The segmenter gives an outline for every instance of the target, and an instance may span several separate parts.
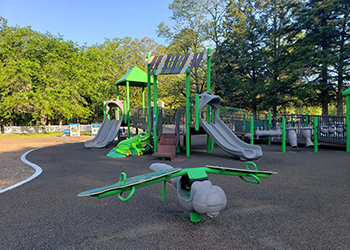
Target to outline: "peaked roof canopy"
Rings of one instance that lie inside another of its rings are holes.
[[[348,89],[342,92],[342,95],[350,95],[350,88],[348,88]]]
[[[139,68],[136,66],[134,66],[131,70],[115,83],[115,85],[126,86],[126,83],[129,82],[129,86],[146,87],[147,87],[147,74]],[[151,86],[153,83],[153,77],[151,77],[150,80]]]

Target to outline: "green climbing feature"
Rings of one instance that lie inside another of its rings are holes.
[[[150,145],[151,135],[147,133],[143,132],[138,135],[129,139],[122,141],[114,148],[107,154],[107,157],[123,157],[134,156],[138,156],[142,155],[150,150],[153,147]]]

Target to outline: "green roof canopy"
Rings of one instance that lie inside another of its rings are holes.
[[[348,88],[348,89],[342,92],[342,95],[350,95],[350,88]]]
[[[146,87],[147,87],[147,75],[146,73],[136,66],[131,69],[131,70],[115,83],[115,85],[126,86],[126,82],[129,82],[129,86]],[[153,77],[151,77],[150,80],[151,86],[153,83]]]

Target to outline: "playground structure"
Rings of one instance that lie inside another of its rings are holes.
[[[104,103],[105,110],[104,119],[100,128],[96,136],[91,140],[84,142],[85,147],[90,148],[105,148],[108,144],[112,143],[119,133],[119,129],[123,121],[124,113],[124,106],[122,101],[115,99],[113,99]],[[110,112],[112,108],[116,108],[115,113],[115,119],[110,119]],[[119,113],[119,108],[121,111],[121,116]]]
[[[185,138],[184,143],[186,146],[186,157],[190,156],[190,143],[192,118],[191,114],[190,91],[190,74],[195,67],[199,67],[202,60],[207,60],[207,92],[210,92],[210,80],[211,50],[204,52],[182,55],[178,54],[162,56],[153,56],[147,55],[147,69],[148,79],[153,75],[153,101],[157,102],[157,75],[180,74],[186,74],[186,105],[184,133]],[[207,105],[211,102],[209,100],[199,108],[197,104],[196,112],[199,114],[206,107],[206,122],[202,117],[196,116],[196,131],[199,131],[199,119],[202,127],[207,134],[207,151],[209,153],[213,146],[213,140],[228,153],[237,156],[242,160],[253,159],[257,159],[262,155],[261,148],[243,143],[223,124],[221,120],[210,114],[219,107],[212,105]],[[179,145],[178,134],[170,135],[172,133],[164,133],[160,134],[158,119],[160,110],[156,107],[153,111],[154,123],[153,135],[154,141],[154,151],[156,157],[168,157],[173,158],[175,150]],[[179,131],[179,122],[177,122],[176,130]],[[227,137],[231,139],[227,141]],[[151,120],[149,116],[148,120]]]
[[[347,141],[346,116],[326,116],[303,114],[272,114],[270,112],[262,119],[254,119],[245,111],[238,109],[224,109],[223,113],[220,109],[220,115],[225,122],[237,134],[242,136],[242,139],[248,139],[254,142],[254,138],[259,139],[267,139],[269,144],[271,140],[282,142],[282,151],[285,152],[285,145],[288,140],[292,147],[298,147],[298,142],[305,141],[307,147],[315,146],[315,152],[318,152],[318,143],[344,146],[349,143]]]
[[[151,137],[149,133],[142,132],[141,133],[129,139],[124,140],[118,143],[117,147],[113,148],[107,155],[109,157],[119,157],[138,156],[143,155],[143,154],[151,149],[150,141]]]
[[[217,114],[221,100],[220,96],[216,96],[209,92],[207,92],[200,95],[196,99],[196,130],[199,130],[199,123],[215,142],[223,149],[230,154],[237,156],[242,160],[250,160],[257,159],[263,155],[262,150],[260,146],[247,144],[238,138],[224,123],[217,115]],[[210,122],[205,121],[202,117],[202,111],[207,104],[211,107],[212,117]]]
[[[120,175],[119,182],[108,186],[95,188],[90,190],[79,193],[78,197],[92,196],[93,197],[102,198],[113,195],[117,195],[120,200],[124,202],[128,201],[134,194],[137,188],[153,184],[159,182],[163,182],[163,193],[162,197],[163,203],[166,199],[166,181],[170,182],[177,190],[178,198],[181,204],[186,210],[190,212],[190,218],[192,222],[201,222],[201,214],[206,214],[211,217],[217,216],[221,210],[225,209],[227,201],[225,193],[220,187],[212,185],[208,178],[208,174],[218,174],[239,176],[243,181],[254,184],[260,184],[260,178],[267,178],[273,174],[277,174],[277,172],[267,171],[259,171],[253,162],[246,162],[246,169],[241,169],[218,166],[209,166],[197,168],[186,168],[188,169],[174,168],[169,165],[156,163],[149,166],[154,172],[149,173],[132,177],[128,179],[126,173],[122,172]],[[122,197],[122,193],[131,191],[126,197]],[[254,169],[249,169],[250,164],[254,166]]]
[[[151,57],[148,53],[146,62],[147,64],[147,69],[148,81],[150,85],[151,76],[153,76],[153,102],[157,103],[157,75],[180,74],[186,74],[186,146],[186,156],[190,156],[190,138],[191,134],[189,133],[190,129],[191,118],[190,111],[190,74],[195,67],[199,67],[202,60],[207,60],[207,91],[210,91],[210,74],[211,56],[212,54],[209,48],[208,51],[204,52],[188,54],[183,55],[179,54],[160,56],[153,56]],[[158,139],[159,135],[157,130],[158,108],[154,108],[154,128],[153,132],[154,142],[154,152],[157,153],[158,151]],[[207,146],[209,152],[210,150],[210,141],[209,136],[207,140]],[[150,109],[150,99],[148,97],[149,106]],[[150,89],[148,96],[150,97]],[[150,116],[148,120],[151,120]]]
[[[138,68],[135,67],[115,83],[116,87],[117,100],[119,100],[119,86],[126,86],[126,100],[124,103],[124,111],[125,115],[124,120],[128,127],[128,133],[127,137],[130,138],[130,126],[135,127],[138,134],[138,129],[142,129],[153,135],[154,156],[157,157],[174,159],[176,152],[179,152],[179,137],[181,133],[184,137],[184,147],[186,151],[186,156],[190,156],[190,140],[191,134],[198,132],[198,128],[194,129],[194,121],[199,120],[199,117],[194,117],[193,107],[194,103],[190,103],[190,74],[196,66],[198,68],[203,60],[207,60],[207,92],[210,92],[210,61],[212,53],[209,48],[208,52],[203,52],[183,55],[179,54],[160,56],[153,56],[147,55],[147,74]],[[254,138],[267,138],[269,144],[276,136],[278,140],[282,139],[282,151],[285,151],[285,144],[287,137],[292,147],[296,147],[299,140],[304,136],[307,146],[312,146],[314,140],[318,142],[313,144],[317,152],[318,143],[346,144],[347,151],[350,152],[349,131],[346,130],[346,125],[349,121],[350,92],[347,90],[342,94],[347,95],[347,118],[343,117],[327,117],[308,115],[275,115],[269,114],[269,118],[266,114],[264,120],[254,120],[246,111],[229,107],[218,108],[215,116],[212,115],[213,111],[211,106],[207,104],[206,111],[203,115],[204,119],[209,124],[218,124],[214,119],[219,119],[238,136],[242,136],[243,142],[245,138],[250,139],[250,144],[254,145]],[[157,75],[186,74],[186,106],[177,111],[176,119],[182,120],[173,123],[176,132],[167,130],[163,133],[162,129],[162,122],[158,122],[162,117],[165,110],[159,107],[152,107],[151,87],[153,84],[153,102],[157,104]],[[142,108],[130,108],[130,86],[142,87]],[[208,154],[213,147],[213,138],[219,133],[210,133],[211,131],[204,131],[208,134],[207,139],[207,148]],[[244,116],[238,119],[229,116],[234,112],[241,112]],[[223,147],[225,151],[232,154],[233,152],[224,147],[222,141],[215,140],[219,146]],[[148,98],[147,109],[145,103],[145,91],[146,87]],[[244,157],[238,156],[242,159],[255,159],[259,157]],[[201,127],[205,128],[205,123],[201,122]]]

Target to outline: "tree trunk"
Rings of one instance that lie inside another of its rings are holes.
[[[47,119],[46,115],[42,114],[40,114],[40,125],[42,129],[43,133],[47,133],[46,128]]]
[[[338,84],[337,101],[337,116],[343,116],[343,97],[342,93],[344,89],[343,80],[342,74],[341,76],[339,72],[338,79]]]
[[[277,114],[277,105],[274,105],[273,108],[272,112],[273,114]]]
[[[326,102],[326,100],[322,102],[322,115],[324,116],[328,116],[328,102]]]

